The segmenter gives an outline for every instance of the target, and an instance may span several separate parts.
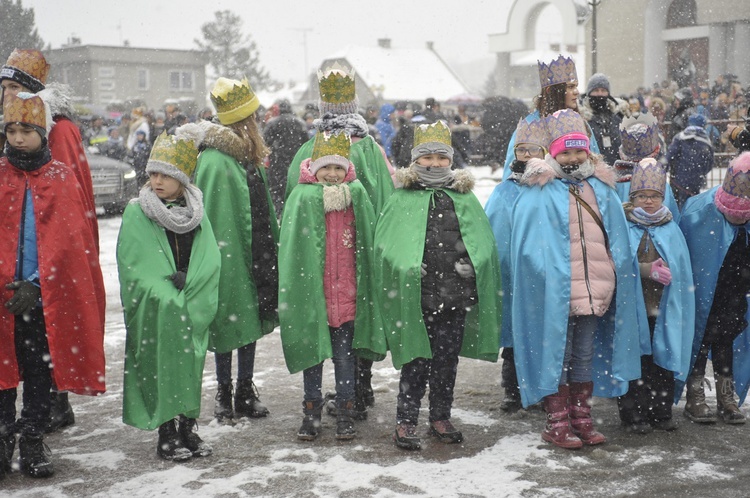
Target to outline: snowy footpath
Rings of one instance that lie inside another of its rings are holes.
[[[324,414],[322,435],[313,443],[299,442],[295,435],[301,421],[302,374],[290,375],[285,368],[278,331],[259,341],[255,381],[271,415],[263,420],[241,420],[234,425],[219,425],[211,418],[216,387],[213,356],[209,353],[204,374],[202,416],[199,421],[199,434],[214,447],[214,456],[176,464],[159,459],[155,453],[157,434],[125,426],[121,420],[123,357],[125,337],[115,259],[115,249],[120,217],[100,219],[101,259],[108,297],[105,345],[107,357],[107,393],[96,398],[71,395],[77,424],[47,438],[56,472],[52,479],[34,480],[15,472],[0,483],[0,496],[47,497],[145,497],[164,496],[187,497],[517,497],[639,496],[650,497],[727,497],[750,496],[750,426],[695,425],[682,416],[684,400],[673,411],[680,426],[677,432],[630,436],[620,425],[614,400],[595,398],[594,417],[609,441],[601,447],[573,451],[558,449],[540,441],[545,416],[538,409],[509,415],[501,411],[500,364],[461,359],[452,420],[463,431],[465,440],[461,445],[445,445],[428,438],[424,409],[420,423],[424,441],[421,452],[405,452],[392,445],[398,374],[387,359],[372,368],[376,402],[366,421],[357,423],[358,436],[350,443],[334,440],[335,420]],[[474,168],[478,180],[475,192],[484,204],[495,185],[488,168]],[[332,368],[325,368],[324,389],[333,387]],[[709,403],[715,403],[715,392],[708,392]]]

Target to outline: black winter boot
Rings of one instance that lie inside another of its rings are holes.
[[[0,479],[4,478],[6,474],[10,474],[12,469],[12,457],[15,449],[16,439],[14,431],[10,430],[4,434],[0,434]]]
[[[193,457],[204,457],[212,455],[212,447],[202,440],[194,430],[197,430],[197,423],[196,419],[187,418],[183,415],[179,415],[179,423],[178,432],[183,445],[191,452]]]
[[[518,384],[516,369],[514,361],[513,348],[504,348],[502,354],[503,361],[501,371],[501,385],[504,389],[504,397],[500,404],[500,409],[506,412],[514,413],[521,409],[522,405],[520,391]]]
[[[304,417],[300,428],[297,434],[298,439],[306,441],[312,441],[318,436],[321,424],[321,414],[323,406],[323,400],[315,400],[311,401],[303,401],[303,409]]]
[[[362,393],[357,396],[361,396],[365,406],[368,407],[373,407],[375,400],[372,385],[372,369],[373,361],[361,358],[358,358],[357,363],[357,381],[356,385],[360,392]]]
[[[68,426],[74,425],[75,421],[74,413],[68,399],[68,392],[62,392],[50,391],[50,420],[45,429],[45,433],[51,433]]]
[[[258,392],[252,380],[238,380],[234,398],[235,416],[238,418],[242,417],[259,418],[266,417],[269,413],[268,409],[260,402]]]
[[[337,401],[336,440],[352,440],[356,435],[356,431],[353,424],[354,416],[354,400]]]
[[[38,478],[44,478],[52,476],[54,473],[53,463],[49,460],[50,450],[43,441],[43,434],[25,433],[21,435],[19,442],[20,462],[20,467],[21,471],[31,477]]]
[[[184,446],[180,436],[176,428],[174,418],[159,426],[158,433],[157,454],[162,458],[166,460],[179,461],[184,461],[191,458],[192,452]]]
[[[220,422],[227,420],[231,420],[234,416],[232,401],[233,386],[232,386],[231,382],[226,384],[218,384],[217,395],[216,393],[215,400],[214,417]]]

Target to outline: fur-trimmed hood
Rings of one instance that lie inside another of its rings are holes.
[[[225,126],[207,121],[203,120],[198,122],[185,124],[177,128],[175,132],[175,137],[192,140],[201,151],[208,148],[214,148],[232,157],[239,163],[245,167],[250,166],[251,151],[240,137],[231,129]]]
[[[561,178],[551,164],[556,161],[548,153],[544,160],[536,158],[530,159],[527,163],[526,169],[521,179],[521,184],[528,186],[543,186],[555,179]],[[592,175],[609,186],[615,189],[616,179],[616,173],[613,168],[605,163],[600,155],[596,154],[590,154],[589,161],[593,162],[594,170]]]
[[[619,114],[625,117],[631,116],[631,112],[629,104],[626,100],[615,97],[608,98],[608,106],[610,111],[614,114]],[[583,118],[587,121],[591,120],[594,114],[593,110],[590,105],[589,96],[587,95],[581,99],[581,105],[579,105],[579,112]]]
[[[49,106],[53,118],[57,116],[62,116],[73,121],[77,114],[73,105],[73,101],[70,97],[71,90],[69,86],[59,83],[54,82],[48,84],[45,89],[36,94]]]
[[[323,204],[325,212],[342,211],[352,204],[351,193],[348,184],[356,179],[356,175],[354,165],[350,161],[346,176],[342,183],[337,185],[323,185]],[[311,158],[305,158],[300,165],[300,171],[299,184],[309,184],[320,183],[310,170]]]
[[[411,167],[397,169],[394,175],[397,188],[412,189],[420,189],[425,187],[420,181],[418,173]],[[454,190],[460,193],[468,193],[472,191],[476,181],[470,171],[464,170],[455,170],[455,174],[452,183],[444,188]]]

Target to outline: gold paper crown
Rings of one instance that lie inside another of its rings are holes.
[[[541,89],[556,84],[577,81],[577,73],[575,63],[572,58],[567,58],[561,55],[557,59],[552,61],[549,65],[538,60],[538,67]]]
[[[46,113],[44,103],[40,97],[28,93],[22,92],[15,96],[10,95],[4,100],[3,109],[4,120],[5,124],[18,123],[35,126],[40,128],[46,131]]]
[[[651,114],[645,113],[639,113],[638,118],[630,117],[624,118],[619,127],[621,136],[621,146],[620,150],[625,159],[633,161],[637,161],[650,155],[655,151],[660,144],[659,129],[657,120]]]
[[[425,143],[436,142],[442,143],[450,147],[452,146],[451,135],[450,129],[447,126],[442,120],[439,120],[432,124],[424,124],[416,126],[414,132],[414,141],[413,148]]]
[[[630,192],[632,193],[644,190],[653,190],[665,194],[666,172],[655,159],[649,158],[639,162],[634,168],[631,179],[631,187]]]
[[[545,149],[549,148],[550,141],[546,126],[543,120],[534,120],[530,122],[523,118],[521,118],[516,129],[516,133],[515,144],[528,143],[537,145],[545,148]]]
[[[333,104],[340,104],[354,101],[356,96],[355,87],[355,74],[353,69],[348,69],[336,62],[334,64],[323,71],[318,71],[319,87],[321,101]]]
[[[50,66],[43,55],[39,50],[31,49],[20,49],[16,48],[11,54],[7,60],[5,65],[19,70],[25,73],[29,76],[37,80],[42,84],[45,84],[49,72]]]
[[[311,160],[314,161],[322,157],[336,155],[348,159],[350,154],[351,140],[350,136],[346,133],[341,132],[337,133],[321,132],[316,134],[312,153]]]
[[[149,162],[153,161],[168,164],[175,167],[189,178],[195,170],[199,152],[193,140],[187,140],[179,139],[172,135],[162,132],[155,141],[149,158]]]
[[[587,135],[587,129],[585,121],[577,112],[570,109],[564,109],[555,112],[551,115],[545,117],[544,120],[547,130],[549,136],[550,144],[559,138],[565,135],[576,133]]]
[[[219,120],[222,124],[227,125],[240,121],[253,114],[258,108],[260,104],[258,99],[249,84],[246,77],[241,81],[220,77],[216,82],[210,94],[210,98],[216,109]]]

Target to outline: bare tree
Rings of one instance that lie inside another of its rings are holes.
[[[274,83],[269,74],[261,65],[259,55],[256,44],[249,35],[243,34],[242,26],[243,22],[240,16],[228,10],[215,11],[215,20],[202,25],[201,29],[203,40],[194,40],[198,47],[208,55],[210,67],[213,71],[213,77],[225,77],[235,79],[247,78],[252,87],[256,90],[263,89]]]

